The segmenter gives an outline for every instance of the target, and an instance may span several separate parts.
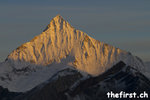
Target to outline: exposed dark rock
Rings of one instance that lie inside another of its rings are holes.
[[[9,92],[8,89],[4,88],[0,86],[0,100],[11,100],[19,95],[23,94],[21,93]]]

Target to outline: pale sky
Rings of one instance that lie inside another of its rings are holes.
[[[78,29],[85,32],[92,37],[98,40],[109,44],[130,52],[135,55],[139,57],[144,61],[150,61],[150,0],[92,0],[42,0],[23,0],[25,1],[19,0],[1,0],[0,3],[0,62],[4,61],[4,60],[10,52],[22,44],[30,40],[35,36],[41,33],[49,23],[52,18],[59,14],[73,26]]]

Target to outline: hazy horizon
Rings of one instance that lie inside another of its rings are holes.
[[[0,40],[0,62],[4,61],[8,54],[10,53],[19,46],[24,43],[29,41],[37,35],[38,35],[44,30],[54,16],[55,17],[58,13],[75,28],[87,33],[90,36],[102,42],[107,43],[116,47],[130,52],[134,55],[138,56],[144,61],[150,61],[150,6],[150,1],[143,0],[143,1],[139,0],[135,0],[129,1],[131,0],[121,1],[117,0],[111,1],[107,1],[101,0],[103,1],[92,0],[94,1],[87,0],[86,2],[77,0],[75,1],[71,1],[67,0],[62,2],[49,0],[42,2],[40,0],[24,1],[22,2],[18,0],[11,1],[7,0],[8,1],[0,1]]]

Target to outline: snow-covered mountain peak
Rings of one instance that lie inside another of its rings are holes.
[[[92,38],[85,33],[72,27],[72,26],[59,15],[58,15],[52,19],[50,23],[45,30],[39,35],[35,37],[29,42],[26,43],[22,45],[16,49],[8,56],[7,61],[9,61],[15,68],[20,69],[21,69],[29,65],[34,64],[35,65],[46,66],[55,62],[60,63],[62,59],[66,59],[69,56],[71,56],[75,59],[68,64],[78,69],[86,72],[93,75],[97,75],[103,72],[121,60],[127,63],[128,64],[139,68],[139,65],[141,68],[142,64],[141,61],[127,52],[109,45],[102,42],[100,42]]]
[[[59,15],[57,15],[57,16],[53,18],[47,27],[40,35],[36,36],[30,41],[26,43],[23,44],[16,49],[10,53],[5,62],[4,62],[0,64],[0,85],[7,88],[12,91],[27,91],[50,78],[50,77],[58,71],[59,71],[65,68],[73,68],[84,73],[81,73],[84,75],[89,74],[93,76],[99,75],[103,73],[113,66],[115,64],[121,61],[125,62],[128,65],[135,67],[135,68],[140,70],[144,68],[143,65],[142,61],[140,59],[125,51],[110,45],[104,43],[94,39],[83,32],[74,28],[66,21]]]
[[[9,55],[6,60],[7,61],[9,61],[15,68],[19,69],[25,67],[30,64],[40,65],[44,66],[50,64],[54,62],[60,62],[62,58],[66,58],[66,56],[70,55],[73,48],[74,47],[78,45],[81,45],[81,43],[86,35],[86,34],[81,31],[75,29],[66,21],[59,15],[58,15],[52,19],[46,28],[40,35],[36,36],[30,41],[21,45],[11,53]]]

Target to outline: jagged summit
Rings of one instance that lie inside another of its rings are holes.
[[[53,28],[54,29],[59,27],[61,29],[66,26],[67,23],[70,27],[72,27],[68,22],[64,20],[62,16],[58,14],[58,15],[53,18],[47,26],[45,30],[43,31],[45,31],[50,28]]]
[[[62,16],[59,14],[57,15],[52,19],[55,20],[64,20]]]
[[[121,60],[129,64],[133,65],[137,67],[141,65],[141,62],[129,53],[114,47],[98,41],[92,38],[85,33],[81,31],[75,29],[66,21],[59,15],[57,15],[57,16],[53,18],[45,31],[44,31],[39,35],[33,38],[31,41],[24,44],[19,47],[10,54],[7,59],[16,68],[18,69],[23,68],[30,64],[32,64],[46,66],[53,63],[54,62],[60,63],[62,59],[66,59],[69,56],[73,57],[75,61],[71,61],[70,64],[78,69],[89,73],[93,75],[97,75],[103,72],[109,68],[111,66]],[[22,64],[22,63],[26,63],[27,64]]]

